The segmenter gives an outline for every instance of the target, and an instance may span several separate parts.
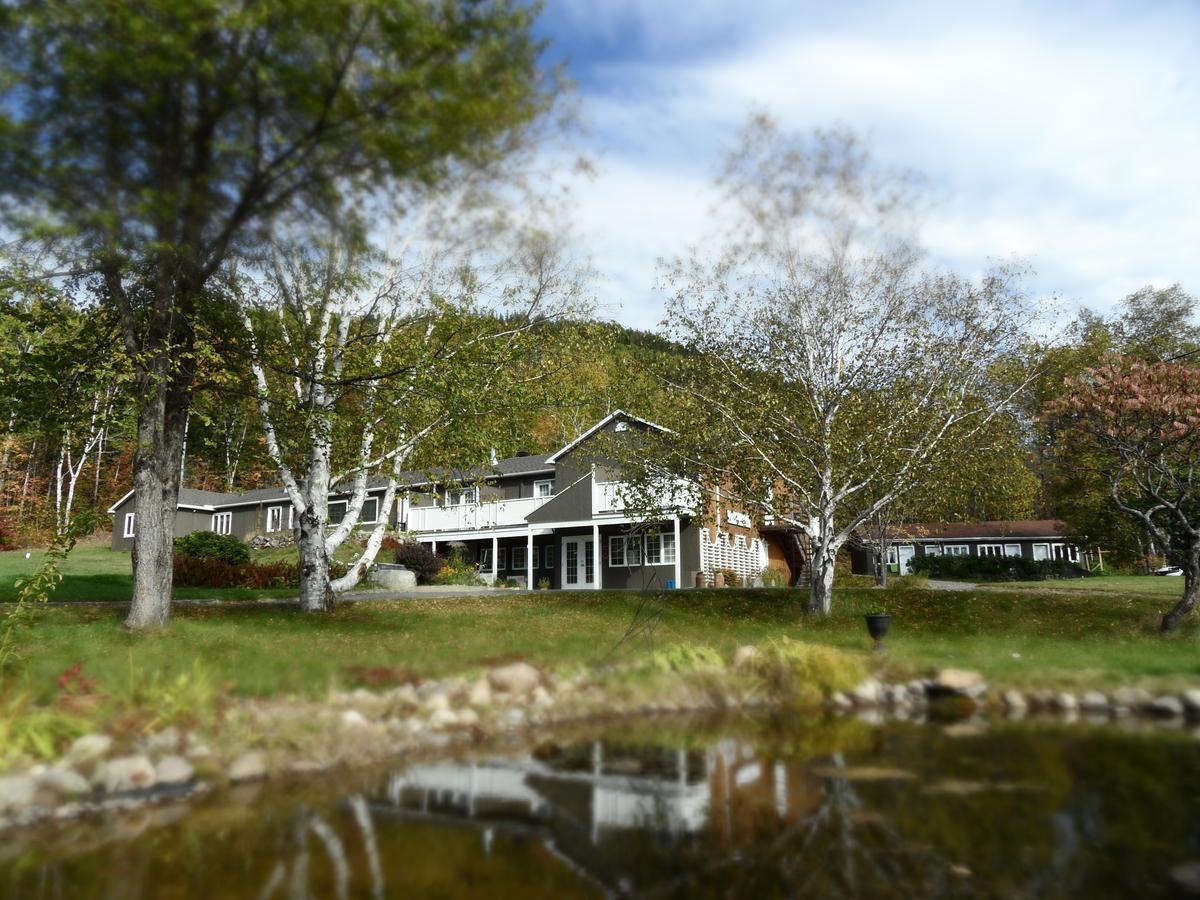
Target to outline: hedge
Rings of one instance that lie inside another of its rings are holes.
[[[1022,581],[1086,577],[1091,574],[1086,568],[1067,560],[1034,560],[1023,557],[1012,557],[927,555],[912,558],[909,562],[910,569],[914,572],[927,575],[932,578],[939,578],[981,581]]]
[[[247,588],[258,589],[291,587],[299,585],[299,564],[292,561],[281,561],[259,564],[252,563],[234,564],[215,558],[201,558],[177,554],[174,558],[173,582],[176,586],[222,588]]]
[[[219,560],[232,565],[244,565],[250,563],[250,548],[238,538],[231,535],[223,535],[208,531],[196,531],[176,539],[174,543],[174,552],[177,557],[186,557],[194,559]]]

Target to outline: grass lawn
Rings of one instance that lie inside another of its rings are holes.
[[[53,600],[128,601],[132,591],[132,572],[129,552],[115,551],[106,546],[79,546],[59,568],[65,577],[53,596]],[[32,573],[42,561],[42,551],[32,549],[30,559],[25,558],[26,551],[0,551],[0,602],[14,601],[17,595],[15,579]],[[296,589],[262,590],[179,587],[174,590],[173,596],[180,599],[246,599],[296,596]]]
[[[1100,591],[988,590],[961,592],[910,590],[877,591],[852,587],[836,590],[832,617],[816,621],[803,615],[801,593],[778,590],[677,591],[668,594],[656,627],[621,642],[647,596],[629,592],[512,594],[346,605],[329,616],[311,617],[292,609],[241,607],[177,608],[171,627],[163,634],[129,635],[122,630],[120,611],[101,607],[54,607],[43,611],[25,638],[25,688],[42,700],[53,696],[57,676],[77,661],[107,691],[117,692],[146,677],[170,678],[199,664],[238,695],[319,694],[332,685],[351,685],[346,667],[402,666],[426,677],[479,670],[499,660],[522,657],[553,667],[627,659],[678,642],[710,645],[728,655],[739,645],[784,636],[858,652],[894,677],[919,674],[944,666],[979,669],[996,685],[1081,687],[1133,684],[1164,688],[1200,684],[1199,626],[1193,618],[1166,640],[1155,633],[1160,614],[1173,598]],[[894,615],[887,656],[871,656],[862,615],[882,604]]]
[[[1005,588],[1012,587],[1023,589],[1062,590],[1081,591],[1089,593],[1143,594],[1164,597],[1178,598],[1182,596],[1184,578],[1178,577],[1143,575],[1114,575],[1088,578],[1066,579],[1036,582],[1014,582],[1005,584]]]

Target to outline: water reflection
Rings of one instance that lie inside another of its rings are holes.
[[[40,900],[61,897],[298,898],[649,896],[673,897],[778,896],[1179,896],[1200,869],[1200,756],[1190,735],[1127,736],[1113,731],[1009,726],[984,731],[897,724],[878,727],[842,720],[807,724],[763,720],[676,727],[645,723],[639,731],[562,741],[503,758],[428,763],[352,779],[255,788],[238,794],[25,836],[0,846],[0,895]]]

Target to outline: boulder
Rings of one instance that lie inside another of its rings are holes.
[[[1194,717],[1200,716],[1200,689],[1189,689],[1182,692],[1180,696],[1181,701],[1187,714]]]
[[[47,788],[62,798],[69,798],[81,796],[90,792],[91,786],[87,779],[72,769],[64,767],[53,767],[42,772],[36,779],[39,786]]]
[[[738,648],[735,652],[732,659],[732,667],[735,669],[743,669],[751,666],[760,657],[760,652],[757,647],[750,645],[745,645]]]
[[[193,779],[195,769],[187,760],[180,756],[171,754],[166,756],[159,760],[155,768],[156,779],[159,784],[174,785],[188,783]]]
[[[1153,698],[1147,691],[1139,688],[1121,687],[1112,692],[1111,698],[1113,706],[1121,710],[1138,711],[1149,705]]]
[[[877,705],[882,701],[883,689],[878,679],[868,678],[852,690],[851,698],[856,706],[872,706]]]
[[[830,704],[836,709],[842,711],[846,711],[852,708],[854,704],[850,697],[845,692],[837,691],[830,696]]]
[[[453,711],[447,708],[441,708],[434,710],[428,721],[430,728],[445,728],[457,726],[459,723],[459,716]]]
[[[173,726],[150,735],[145,742],[147,749],[153,752],[174,752],[179,748],[180,740],[179,731]]]
[[[1169,695],[1155,698],[1147,705],[1146,711],[1156,716],[1167,717],[1182,717],[1185,711],[1183,702],[1178,697]]]
[[[249,781],[263,778],[266,774],[266,765],[264,756],[261,752],[252,751],[243,754],[234,760],[230,765],[228,772],[229,779],[234,782]]]
[[[963,696],[977,699],[986,694],[987,688],[986,682],[981,674],[975,671],[952,668],[947,668],[939,671],[929,686],[928,692],[932,695],[944,695]]]
[[[111,736],[103,734],[87,734],[76,739],[66,753],[65,760],[72,764],[88,764],[93,763],[106,755],[112,747],[113,741]]]
[[[27,775],[17,775],[0,777],[0,812],[18,811],[33,805],[37,788],[37,784],[34,778]]]
[[[515,662],[491,670],[488,674],[488,680],[492,689],[498,692],[516,695],[527,695],[541,684],[541,674],[538,669],[526,662]]]
[[[446,692],[439,692],[428,696],[424,702],[425,708],[433,713],[449,710],[451,706],[449,697]]]
[[[480,720],[480,715],[473,709],[467,708],[459,711],[457,715],[459,724],[465,726],[473,726],[478,724]]]
[[[1107,712],[1109,708],[1109,701],[1106,695],[1100,691],[1092,690],[1084,692],[1079,699],[1079,706],[1083,711],[1091,713]]]
[[[1004,706],[1010,710],[1025,710],[1028,706],[1028,702],[1023,694],[1019,691],[1010,689],[1003,692],[1001,699]]]
[[[415,573],[403,565],[393,564],[377,564],[371,568],[370,580],[382,587],[392,590],[411,590],[417,587],[417,577]]]
[[[492,692],[491,687],[487,679],[481,678],[472,685],[468,697],[469,704],[473,707],[486,707],[491,705],[492,701]]]
[[[110,759],[99,767],[94,780],[98,781],[107,793],[115,793],[152,788],[156,782],[156,771],[149,758],[144,754]]]
[[[1074,694],[1067,692],[1057,692],[1054,697],[1052,703],[1053,708],[1059,711],[1064,712],[1076,711],[1079,707],[1079,703]]]
[[[369,724],[365,716],[356,709],[348,709],[343,711],[340,718],[343,726],[352,728],[365,726]]]

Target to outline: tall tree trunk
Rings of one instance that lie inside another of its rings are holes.
[[[333,607],[333,596],[329,572],[329,556],[327,551],[324,521],[311,503],[298,517],[298,533],[297,544],[300,568],[300,604],[303,611],[316,613],[330,611]]]
[[[133,558],[134,578],[132,604],[124,626],[130,629],[166,626],[170,617],[173,564],[172,554],[185,432],[190,398],[191,368],[174,363],[165,352],[155,360],[138,380],[139,405],[134,466],[135,512],[135,532]]]
[[[1184,593],[1181,599],[1163,618],[1159,629],[1163,634],[1170,633],[1184,617],[1191,613],[1196,604],[1198,590],[1200,590],[1200,542],[1193,541],[1188,549],[1187,557],[1182,568],[1184,572]]]
[[[825,548],[821,548],[813,557],[813,569],[808,608],[808,612],[813,615],[827,616],[831,611],[836,552],[831,553]]]
[[[5,506],[5,490],[7,486],[7,479],[14,439],[13,434],[16,418],[16,412],[11,412],[4,434],[0,440],[3,449],[0,453],[0,507]]]

